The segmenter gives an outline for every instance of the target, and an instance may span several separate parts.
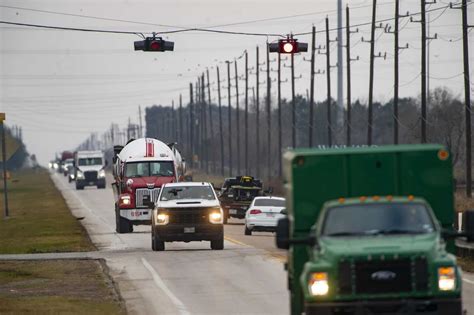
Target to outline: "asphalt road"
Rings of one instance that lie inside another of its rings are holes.
[[[211,251],[209,242],[173,243],[166,243],[166,252],[152,252],[151,247],[150,226],[134,226],[135,232],[130,234],[115,234],[115,220],[113,208],[113,194],[109,183],[107,189],[99,190],[94,187],[78,192],[61,174],[54,174],[53,179],[63,194],[74,215],[81,219],[91,238],[106,259],[111,275],[117,283],[130,314],[289,314],[289,300],[286,288],[286,274],[283,268],[286,252],[275,248],[273,233],[255,233],[251,236],[244,236],[243,220],[231,219],[225,227],[225,249],[221,251]],[[468,314],[474,314],[474,274],[463,273],[463,302]]]

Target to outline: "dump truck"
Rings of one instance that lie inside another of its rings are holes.
[[[288,218],[283,218],[278,222],[276,239],[278,247],[288,249],[287,271],[290,296],[291,314],[455,314],[462,314],[461,282],[461,272],[452,253],[454,238],[467,236],[454,231],[453,171],[450,153],[441,145],[401,145],[392,146],[349,148],[306,149],[287,152],[284,156],[284,177],[287,196]],[[472,236],[472,230],[465,233]]]

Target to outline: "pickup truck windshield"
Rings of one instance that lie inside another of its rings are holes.
[[[139,177],[160,176],[165,176],[169,177],[174,175],[174,165],[172,161],[156,161],[152,162],[135,162],[127,163],[125,171],[125,177]]]
[[[405,203],[385,203],[381,204],[348,205],[333,207],[328,210],[322,231],[323,236],[356,236],[388,234],[420,234],[434,232],[434,225],[427,208],[423,204]]]
[[[79,158],[78,161],[78,165],[81,166],[87,166],[98,165],[102,165],[102,158],[98,157],[99,158]]]
[[[175,200],[192,199],[215,200],[215,196],[210,186],[177,186],[179,187],[173,186],[175,187],[165,187],[162,192],[160,200],[163,201]]]

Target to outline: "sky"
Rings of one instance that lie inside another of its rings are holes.
[[[265,43],[277,40],[276,36],[250,36],[197,32],[187,32],[162,35],[165,39],[175,41],[175,52],[149,53],[133,50],[133,42],[141,39],[138,35],[80,32],[34,28],[0,24],[0,112],[6,112],[8,126],[17,125],[23,127],[23,138],[30,153],[36,154],[40,163],[45,164],[59,151],[76,148],[92,132],[103,133],[114,122],[124,128],[129,119],[134,123],[138,122],[139,106],[143,108],[157,104],[169,106],[183,95],[183,104],[189,101],[189,83],[206,70],[210,70],[211,96],[216,101],[216,65],[220,68],[221,80],[227,77],[226,61],[237,60],[239,76],[243,74],[244,68],[243,52],[247,49],[251,71],[249,86],[255,85],[256,47],[260,49],[260,69],[265,70]],[[0,0],[0,16],[2,21],[66,27],[133,32],[146,34],[197,27],[217,30],[269,34],[309,33],[313,25],[317,28],[316,46],[324,46],[326,39],[324,32],[325,18],[329,18],[331,30],[337,26],[337,0],[290,1],[252,0],[100,0]],[[456,96],[463,97],[461,22],[461,11],[445,8],[428,13],[430,35],[438,37],[429,43],[429,89],[446,85]],[[409,45],[400,53],[400,97],[418,96],[420,92],[420,61],[421,57],[420,24],[405,18],[400,18],[400,46]],[[370,26],[358,26],[358,32],[351,35],[351,56],[360,60],[352,62],[352,98],[364,101],[368,99],[370,45],[360,39],[370,40]],[[393,35],[376,29],[375,51],[387,56],[375,60],[374,100],[387,101],[393,97]],[[309,85],[310,72],[309,53],[295,55],[296,93],[305,95]],[[351,25],[371,22],[372,0],[343,0],[343,6],[351,7]],[[394,17],[394,0],[377,0],[377,21]],[[326,75],[316,75],[315,98],[319,101],[326,99]],[[400,0],[401,12],[420,12],[419,0]],[[336,68],[331,70],[332,96],[337,97]],[[325,69],[325,55],[316,55],[316,71]],[[332,65],[336,65],[337,44],[334,40],[330,48]],[[427,10],[442,8],[448,4],[447,0],[440,0],[435,4],[427,5]],[[469,34],[471,69],[474,69],[473,36]],[[283,98],[291,95],[290,83],[282,83]],[[290,77],[289,59],[282,71],[282,80]],[[474,5],[468,8],[470,24],[474,24]],[[272,54],[269,61],[272,69],[277,69],[276,55]],[[297,40],[310,43],[311,35],[299,35]],[[336,30],[330,33],[331,40],[336,39]],[[261,72],[260,82],[265,80],[266,72]],[[276,72],[271,71],[271,78],[276,79]],[[276,89],[272,89],[272,97],[276,97]],[[231,77],[236,76],[232,65]],[[226,101],[226,90],[221,95]]]

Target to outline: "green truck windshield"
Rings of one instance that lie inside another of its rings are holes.
[[[357,236],[385,234],[420,234],[433,232],[435,228],[428,210],[425,205],[413,203],[381,203],[379,204],[360,204],[340,206],[329,208],[327,212],[322,231],[323,236]]]

